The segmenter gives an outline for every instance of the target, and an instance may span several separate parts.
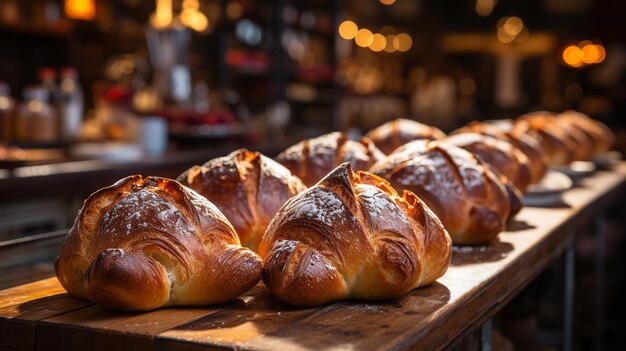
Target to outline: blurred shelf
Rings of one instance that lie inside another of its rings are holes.
[[[0,33],[13,33],[41,37],[54,38],[58,38],[62,39],[68,37],[72,31],[73,25],[68,21],[60,21],[52,23],[42,23],[21,21],[18,23],[14,23],[0,22]]]

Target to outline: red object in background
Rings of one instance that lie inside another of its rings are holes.
[[[212,126],[224,124],[233,124],[236,120],[235,115],[229,111],[212,111],[201,114],[198,114],[190,110],[164,110],[156,112],[156,114],[163,117],[171,124],[198,125],[208,125]]]
[[[334,75],[334,68],[329,65],[318,65],[308,68],[304,68],[300,67],[296,69],[296,74],[298,78],[304,81],[311,82],[332,82]]]
[[[113,86],[106,87],[102,93],[101,97],[105,101],[122,105],[130,107],[132,102],[133,92],[127,90],[124,86],[118,85],[111,85]]]
[[[226,60],[227,64],[233,68],[245,71],[255,72],[259,73],[266,72],[269,66],[269,60],[267,54],[262,52],[247,52],[243,50],[237,49],[229,49],[226,53]]]

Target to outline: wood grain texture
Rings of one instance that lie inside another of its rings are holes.
[[[294,349],[298,350],[325,349],[442,349],[458,338],[471,332],[494,315],[553,260],[558,256],[573,237],[575,230],[601,210],[624,197],[626,190],[626,163],[622,163],[615,171],[598,173],[579,182],[576,187],[564,194],[561,202],[554,208],[526,208],[507,226],[508,230],[488,245],[454,249],[452,263],[447,273],[433,285],[415,290],[401,298],[379,303],[344,302],[306,309],[296,308],[277,302],[261,284],[230,303],[200,308],[168,308],[145,313],[133,313],[113,311],[67,296],[54,278],[6,290],[0,292],[0,345],[19,350],[38,349],[151,350]]]

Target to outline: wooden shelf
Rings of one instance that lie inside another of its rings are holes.
[[[80,349],[88,345],[98,347],[104,340],[107,350],[130,348],[203,350],[208,349],[303,349],[308,350],[329,349],[441,349],[476,329],[493,316],[524,287],[556,258],[573,239],[573,232],[598,212],[623,199],[626,189],[626,163],[622,163],[613,171],[598,172],[579,182],[578,186],[565,193],[559,206],[548,208],[525,207],[495,242],[487,246],[455,248],[451,265],[447,273],[431,286],[417,289],[398,299],[382,302],[341,302],[314,308],[295,308],[278,303],[261,283],[231,303],[199,308],[168,308],[145,313],[133,313],[113,311],[66,295],[55,277],[0,292],[0,345],[23,349]]]

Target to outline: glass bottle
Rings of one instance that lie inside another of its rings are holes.
[[[78,80],[78,75],[77,70],[72,67],[66,67],[61,72],[61,79],[59,87],[57,106],[58,111],[60,137],[62,141],[67,142],[75,141],[79,135],[83,120],[84,108],[83,92]]]

